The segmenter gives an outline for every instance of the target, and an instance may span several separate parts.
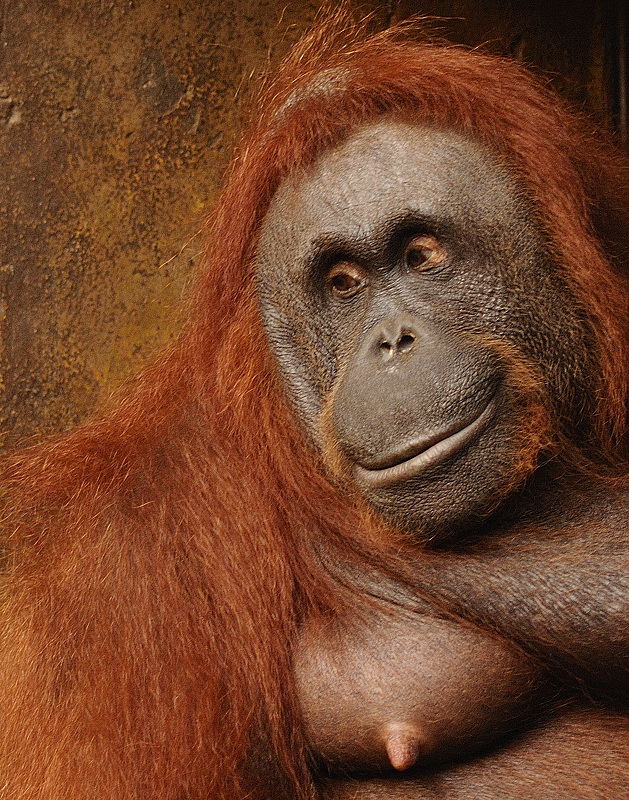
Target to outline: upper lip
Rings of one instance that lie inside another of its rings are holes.
[[[383,458],[373,466],[367,467],[358,464],[354,465],[354,475],[359,483],[369,488],[383,488],[416,476],[430,467],[450,457],[467,445],[483,429],[493,413],[495,406],[492,398],[481,411],[467,416],[449,424],[436,433],[429,434],[405,445],[393,454]]]

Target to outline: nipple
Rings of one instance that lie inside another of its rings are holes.
[[[402,724],[389,726],[385,735],[385,747],[390,763],[394,769],[401,771],[407,770],[417,762],[420,754],[420,735],[418,731],[414,726]]]

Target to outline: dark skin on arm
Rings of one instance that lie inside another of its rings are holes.
[[[456,559],[447,558],[441,553],[432,553],[418,565],[423,585],[463,616],[489,626],[511,640],[518,642],[551,666],[568,684],[583,688],[594,697],[610,699],[626,708],[629,696],[629,648],[627,634],[629,615],[629,547],[626,529],[629,512],[629,499],[626,488],[611,489],[582,482],[568,489],[555,486],[551,497],[538,496],[538,503],[552,505],[537,523],[503,525],[497,530],[489,528],[482,555],[478,544],[462,551]]]

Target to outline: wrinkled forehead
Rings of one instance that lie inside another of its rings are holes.
[[[521,217],[521,197],[505,167],[482,145],[455,132],[390,120],[386,120],[359,128],[342,144],[323,153],[307,172],[289,177],[276,192],[263,223],[259,249],[259,266],[263,268],[270,251],[290,252],[297,258],[322,237],[337,240],[367,238],[394,220],[408,214],[427,220],[447,220],[455,224],[509,228],[517,216]]]

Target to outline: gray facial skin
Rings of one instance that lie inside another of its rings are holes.
[[[346,477],[383,516],[404,529],[439,535],[483,517],[527,475],[544,440],[533,431],[545,416],[579,418],[575,409],[586,405],[588,365],[579,361],[587,351],[588,331],[549,258],[545,240],[529,206],[506,168],[480,145],[455,133],[386,119],[358,129],[345,143],[324,153],[309,171],[289,178],[276,193],[263,224],[257,258],[257,291],[266,334],[289,398],[314,445],[325,455],[331,473]]]

